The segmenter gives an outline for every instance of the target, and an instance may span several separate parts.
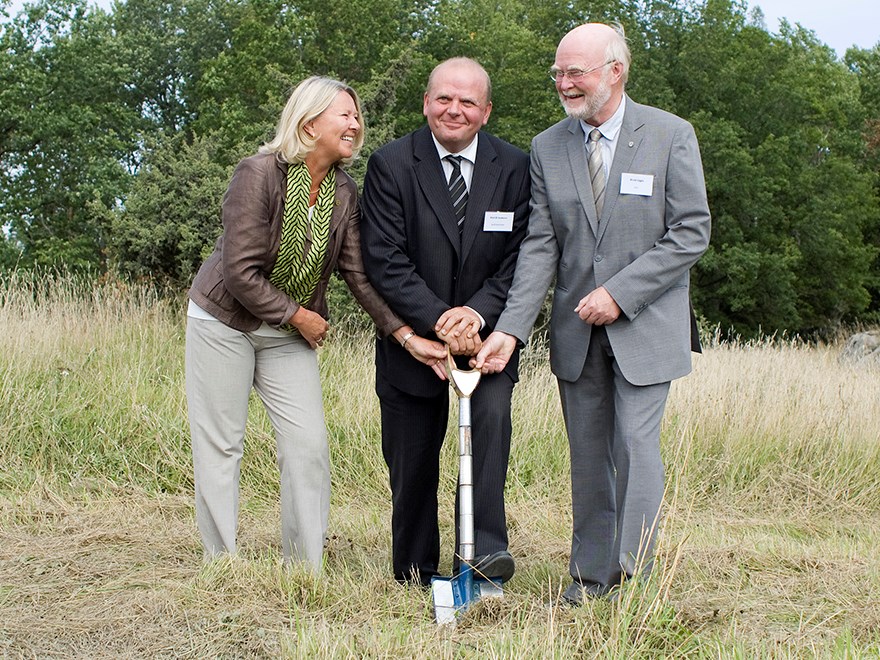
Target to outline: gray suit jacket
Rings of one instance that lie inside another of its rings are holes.
[[[605,287],[623,311],[619,319],[605,328],[623,376],[634,385],[658,384],[685,375],[691,370],[691,333],[689,299],[689,270],[707,248],[710,232],[710,217],[698,144],[691,124],[671,114],[627,99],[623,122],[609,176],[602,218],[597,218],[589,177],[583,131],[576,120],[565,119],[533,138],[531,153],[532,198],[528,232],[521,249],[507,305],[495,328],[526,340],[555,273],[556,279],[550,329],[551,369],[560,380],[575,381],[581,376],[592,329],[573,311],[582,297],[599,286]],[[622,174],[653,175],[652,195],[621,194]]]

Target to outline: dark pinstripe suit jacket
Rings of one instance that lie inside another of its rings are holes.
[[[361,246],[368,278],[383,298],[421,336],[434,338],[433,327],[440,315],[451,307],[467,305],[479,312],[487,323],[481,335],[491,332],[504,307],[514,271],[519,247],[526,231],[530,190],[529,158],[522,150],[481,131],[463,231],[460,237],[440,160],[429,129],[424,127],[376,150],[369,160],[362,200]],[[389,382],[408,393],[425,396],[435,394],[448,386],[410,356],[391,338],[377,342],[377,368]],[[513,211],[514,219],[512,232],[483,231],[485,211]],[[517,359],[506,368],[510,377],[516,380]]]

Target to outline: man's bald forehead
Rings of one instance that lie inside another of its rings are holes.
[[[466,57],[456,57],[443,61],[434,68],[429,76],[426,93],[430,94],[437,75],[449,69],[470,69],[475,78],[482,78],[484,83],[485,99],[487,102],[491,101],[491,81],[487,72],[477,61]]]
[[[598,23],[589,23],[578,26],[567,33],[560,42],[558,46],[577,46],[581,47],[607,44],[616,34],[613,28],[607,25]]]

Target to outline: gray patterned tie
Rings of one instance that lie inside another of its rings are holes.
[[[462,175],[460,164],[463,157],[454,155],[448,155],[444,158],[452,165],[453,169],[449,179],[448,186],[450,197],[457,220],[459,232],[462,231],[468,197],[468,193],[464,179]]]
[[[606,179],[603,165],[602,152],[599,142],[602,136],[601,132],[596,127],[589,133],[589,156],[588,165],[595,202],[597,212],[597,216],[601,216],[604,203],[604,199],[606,187]]]

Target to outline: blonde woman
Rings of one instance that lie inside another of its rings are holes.
[[[264,404],[275,432],[281,483],[281,537],[284,559],[307,562],[315,571],[321,566],[329,510],[330,488],[329,456],[316,351],[328,333],[326,292],[331,272],[337,269],[360,304],[371,315],[381,335],[391,334],[417,359],[432,366],[446,354],[437,343],[416,337],[367,283],[361,260],[356,183],[340,167],[353,161],[363,143],[364,125],[357,93],[340,81],[312,76],[295,88],[282,113],[275,138],[238,164],[222,203],[223,231],[212,254],[201,267],[190,289],[186,345],[186,385],[195,477],[196,516],[206,558],[236,551],[240,470],[250,390],[254,388]]]

